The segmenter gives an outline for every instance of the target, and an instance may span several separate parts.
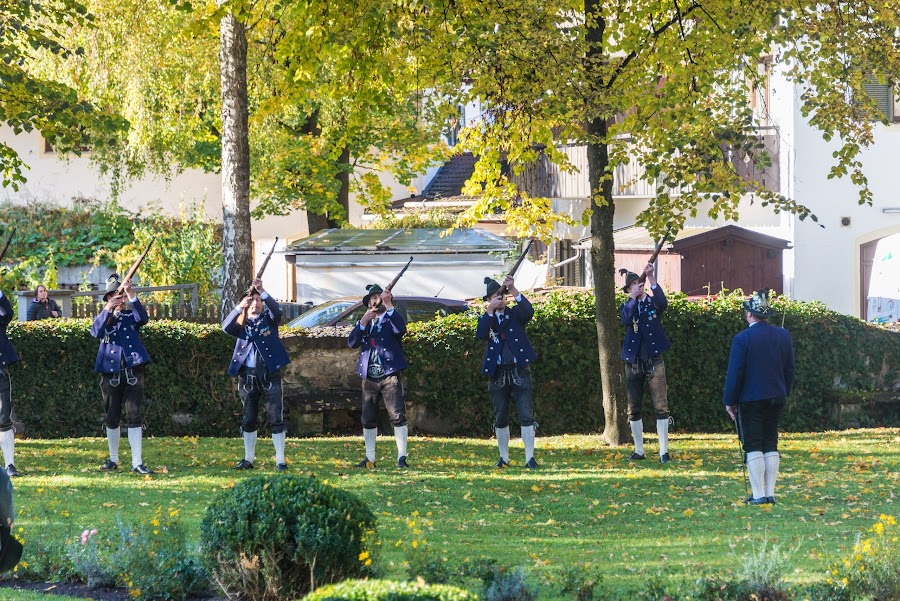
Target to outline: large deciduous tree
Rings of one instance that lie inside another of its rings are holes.
[[[235,0],[217,2],[187,1],[88,0],[101,26],[89,35],[83,29],[74,31],[87,50],[87,60],[64,66],[72,84],[120,109],[132,122],[132,130],[116,164],[121,172],[136,175],[145,170],[170,174],[190,166],[222,171],[226,250],[224,303],[228,304],[250,276],[250,215],[287,214],[300,209],[307,211],[310,231],[347,222],[350,192],[355,190],[357,200],[376,212],[385,212],[390,198],[377,173],[389,172],[405,183],[443,155],[437,137],[443,106],[422,104],[421,95],[429,76],[415,64],[414,46],[403,43],[402,8],[389,0],[341,5],[328,1],[264,3]],[[230,163],[231,150],[240,150],[243,143],[249,151],[249,172],[240,160]],[[243,95],[247,113],[246,126],[240,124],[238,100]],[[245,92],[233,67],[246,65]],[[241,48],[241,34],[246,45],[243,63],[235,51]]]
[[[900,75],[900,13],[888,3],[853,0],[838,3],[762,0],[751,5],[735,0],[567,0],[552,2],[541,0],[435,0],[418,4],[418,21],[429,41],[424,56],[455,70],[469,97],[481,99],[487,119],[467,133],[465,144],[481,158],[468,190],[482,197],[462,219],[472,222],[501,208],[512,226],[525,235],[547,235],[554,220],[566,221],[566,216],[553,214],[551,203],[516,187],[516,173],[541,155],[565,169],[572,169],[560,147],[573,142],[587,145],[591,208],[581,219],[590,220],[603,407],[606,420],[603,439],[615,445],[627,440],[624,379],[618,355],[619,334],[613,240],[613,169],[633,157],[641,166],[640,176],[657,191],[638,220],[658,237],[671,223],[676,231],[700,211],[736,221],[742,198],[805,218],[811,214],[805,206],[742,176],[735,163],[744,159],[764,169],[770,160],[760,140],[761,115],[748,104],[748,95],[766,84],[766,60],[801,88],[801,111],[827,138],[839,141],[832,176],[849,175],[860,188],[860,203],[872,201],[858,154],[872,139],[872,122],[883,118],[862,88],[866,80],[896,81]]]
[[[32,67],[36,56],[46,52],[66,60],[82,52],[81,48],[65,45],[64,34],[73,24],[90,25],[92,18],[82,3],[75,0],[48,0],[40,3],[29,0],[0,1],[0,124],[7,124],[15,134],[38,129],[56,151],[62,153],[80,153],[82,147],[91,144],[110,147],[127,125],[124,120],[81,98],[74,89],[54,79],[37,76]],[[0,142],[0,184],[17,189],[26,179],[22,169],[28,167],[10,146]]]

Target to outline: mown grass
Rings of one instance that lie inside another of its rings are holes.
[[[542,469],[533,473],[525,469],[521,443],[512,446],[512,469],[495,471],[496,451],[494,441],[473,439],[411,438],[408,471],[395,468],[393,439],[379,437],[379,468],[370,472],[349,467],[363,456],[362,441],[355,438],[289,439],[287,457],[293,474],[307,474],[361,496],[379,517],[380,565],[384,577],[406,578],[406,554],[432,548],[454,565],[490,558],[507,567],[526,566],[536,579],[549,578],[574,564],[587,562],[601,570],[607,591],[637,591],[650,576],[673,582],[707,573],[739,572],[741,558],[764,540],[792,550],[792,582],[823,579],[826,565],[851,549],[856,537],[883,514],[900,515],[900,429],[877,429],[783,435],[781,475],[776,506],[746,507],[740,502],[746,497],[744,476],[735,435],[673,435],[669,446],[675,461],[663,467],[652,459],[655,440],[648,440],[648,461],[628,463],[629,448],[605,448],[596,436],[539,437],[537,457]],[[112,534],[117,513],[130,520],[149,522],[160,506],[183,522],[195,538],[206,506],[247,473],[229,469],[243,455],[240,439],[150,438],[144,441],[144,461],[159,473],[143,478],[125,470],[107,475],[96,470],[107,455],[105,439],[89,438],[70,440],[24,440],[17,442],[17,466],[25,476],[15,480],[18,537],[26,539],[26,561],[29,539],[75,539],[88,527]],[[257,468],[248,474],[275,473],[270,440],[259,439]],[[129,464],[127,442],[122,442],[122,461]],[[552,586],[546,587],[542,598],[555,598]],[[0,594],[22,600],[16,593],[0,590]]]

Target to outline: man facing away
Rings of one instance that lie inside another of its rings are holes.
[[[755,505],[775,503],[775,486],[779,470],[780,458],[777,448],[779,419],[792,386],[795,372],[794,353],[790,334],[786,329],[770,324],[767,320],[775,313],[769,304],[769,289],[761,289],[742,304],[749,327],[734,336],[732,341],[723,400],[727,413],[736,423],[743,450],[752,492],[746,503]]]
[[[233,467],[237,470],[253,469],[254,465],[258,426],[259,400],[264,397],[275,453],[276,471],[284,471],[288,469],[285,457],[286,432],[284,422],[284,407],[282,379],[280,369],[290,363],[290,358],[279,337],[278,329],[283,313],[279,303],[264,290],[261,278],[253,279],[252,287],[223,321],[223,331],[237,338],[228,371],[229,375],[238,378],[239,395],[243,406],[243,417],[241,428],[244,443],[245,457]]]

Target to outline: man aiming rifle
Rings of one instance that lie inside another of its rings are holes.
[[[223,330],[237,339],[228,370],[230,376],[237,377],[239,395],[243,408],[241,430],[244,443],[245,457],[234,466],[234,470],[246,470],[254,468],[258,426],[259,400],[264,397],[269,426],[275,451],[275,465],[277,471],[286,471],[288,467],[285,457],[286,431],[284,421],[284,409],[282,379],[280,369],[290,363],[290,358],[280,339],[278,330],[283,314],[280,304],[267,293],[263,286],[262,276],[275,249],[274,243],[252,283],[241,300],[223,321]]]
[[[533,403],[533,383],[530,365],[538,358],[527,336],[526,325],[533,317],[534,310],[530,302],[515,286],[514,275],[529,251],[532,241],[529,241],[516,263],[505,277],[502,286],[490,277],[485,277],[486,293],[482,299],[487,302],[485,313],[479,317],[475,336],[488,342],[482,364],[482,373],[488,376],[491,399],[495,414],[494,428],[499,450],[499,460],[494,466],[502,470],[509,467],[510,414],[509,409],[510,400],[515,402],[525,453],[525,468],[538,469],[534,454],[536,431]],[[506,293],[511,294],[517,303],[514,307],[507,307]]]
[[[14,464],[14,438],[15,432],[12,419],[12,388],[8,368],[19,361],[18,355],[7,334],[7,328],[14,316],[13,308],[8,298],[0,290],[0,448],[3,456],[5,471],[10,477],[16,477],[20,475]],[[14,228],[0,254],[0,262],[5,255],[15,234]]]
[[[394,279],[383,289],[376,284],[369,284],[361,303],[369,309],[355,325],[347,341],[351,348],[361,348],[356,371],[362,379],[362,422],[366,456],[355,466],[361,468],[375,468],[378,406],[380,401],[384,403],[393,424],[398,456],[397,463],[398,468],[408,468],[407,455],[408,433],[404,392],[401,373],[408,366],[402,350],[402,338],[406,331],[406,322],[393,305],[392,289],[413,261],[412,256],[409,261]]]
[[[100,343],[95,363],[95,371],[101,374],[100,386],[106,412],[104,420],[110,457],[100,468],[101,472],[119,469],[120,426],[124,404],[125,420],[132,457],[132,472],[145,475],[154,473],[144,463],[142,457],[142,438],[143,424],[142,407],[144,403],[144,366],[150,362],[150,357],[139,335],[139,328],[149,322],[149,316],[133,290],[132,279],[152,246],[154,239],[148,245],[145,251],[132,266],[122,281],[117,273],[112,275],[106,280],[106,290],[103,299],[107,304],[93,321],[91,333]],[[130,305],[130,309],[126,309],[126,298]]]

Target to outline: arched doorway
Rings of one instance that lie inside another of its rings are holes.
[[[900,321],[900,233],[896,233],[860,244],[860,317],[867,321]]]

